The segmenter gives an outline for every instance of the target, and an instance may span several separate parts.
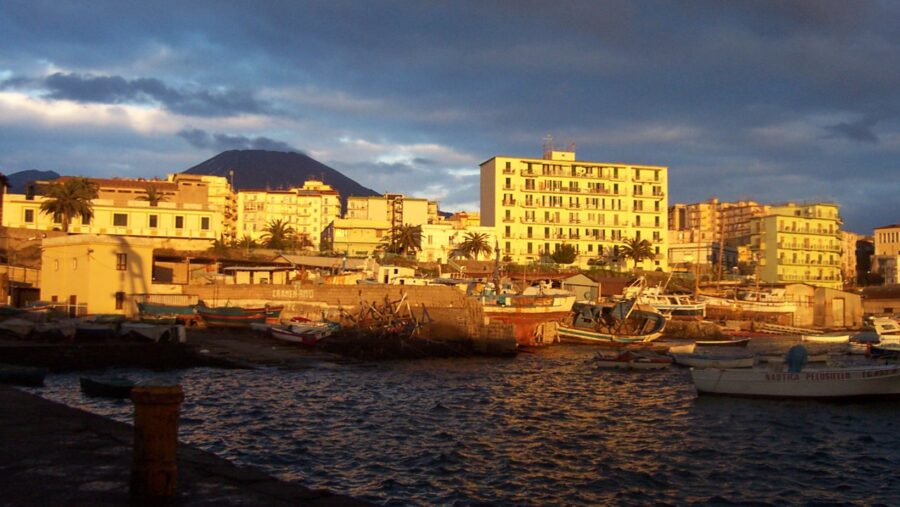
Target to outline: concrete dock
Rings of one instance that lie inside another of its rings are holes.
[[[134,427],[44,399],[7,386],[0,387],[0,506],[129,506],[129,486]],[[308,489],[298,484],[281,481],[252,468],[238,466],[204,451],[180,443],[178,451],[178,496],[171,504],[182,506],[287,506],[291,505],[334,506],[370,505],[358,500],[324,491]]]

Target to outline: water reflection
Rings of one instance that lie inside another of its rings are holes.
[[[892,478],[899,461],[895,415],[900,404],[839,404],[696,397],[686,370],[634,373],[599,370],[592,365],[590,348],[560,347],[510,360],[444,360],[333,367],[300,371],[227,371],[200,369],[163,374],[126,371],[114,372],[141,380],[153,377],[180,382],[186,392],[181,433],[183,440],[239,463],[258,466],[278,476],[388,504],[442,504],[486,502],[530,505],[760,502],[770,504],[820,502],[892,503],[900,488]],[[76,374],[51,377],[43,396],[126,421],[131,419],[130,403],[86,398],[78,392]]]

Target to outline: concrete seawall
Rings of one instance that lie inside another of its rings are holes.
[[[0,450],[0,506],[42,505],[129,506],[129,485],[132,453],[133,427],[57,403],[5,386],[0,386]],[[181,444],[178,451],[178,495],[174,503],[181,506],[285,506],[302,505],[319,506],[370,505],[358,500],[324,491],[312,490],[298,484],[280,481],[253,468],[238,466],[209,453]]]

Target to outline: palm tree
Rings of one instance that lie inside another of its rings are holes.
[[[3,205],[2,203],[3,199],[3,195],[5,194],[6,190],[9,186],[9,181],[8,177],[4,173],[0,173],[0,223],[2,223],[2,219]]]
[[[150,206],[155,207],[160,202],[166,201],[167,197],[160,192],[156,186],[150,184],[145,190],[145,195],[140,196],[136,198],[136,200],[147,201],[149,202]]]
[[[232,244],[232,246],[240,249],[246,252],[247,255],[249,255],[250,251],[258,247],[258,243],[249,236],[245,235],[239,240],[235,240]]]
[[[577,259],[577,250],[573,245],[563,243],[560,248],[551,254],[551,259],[558,264],[571,264]]]
[[[620,256],[627,259],[632,259],[634,262],[634,269],[637,269],[637,264],[644,259],[648,259],[652,260],[655,256],[651,243],[646,240],[639,240],[635,238],[626,238],[623,242],[624,244],[620,250]]]
[[[390,235],[385,240],[386,244],[385,251],[390,253],[399,254],[407,256],[414,255],[416,251],[421,250],[422,232],[421,226],[414,226],[407,224],[393,228]]]
[[[72,178],[53,183],[45,187],[43,195],[46,199],[40,206],[41,212],[61,218],[63,231],[68,233],[69,223],[74,217],[78,216],[88,220],[93,217],[92,200],[98,197],[98,188],[96,184],[85,178]]]
[[[294,234],[294,230],[288,223],[281,219],[274,219],[267,225],[261,238],[267,248],[279,250],[285,249],[289,245]]]
[[[467,258],[472,258],[477,261],[480,254],[484,254],[486,257],[491,255],[493,250],[489,243],[489,237],[487,233],[470,232],[465,235],[463,240],[457,248],[457,252],[461,255]]]

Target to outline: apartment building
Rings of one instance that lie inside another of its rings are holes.
[[[842,279],[846,283],[856,283],[857,275],[858,264],[856,252],[858,241],[863,238],[861,235],[847,231],[841,231],[841,259],[840,257]]]
[[[258,242],[265,235],[267,226],[275,220],[280,220],[291,227],[298,241],[313,249],[319,249],[322,233],[331,222],[340,216],[341,206],[339,193],[330,186],[320,181],[308,180],[302,186],[281,190],[240,190],[237,195],[237,233],[240,238],[246,236]]]
[[[754,217],[765,215],[772,206],[750,201],[721,202],[717,198],[713,198],[708,201],[689,204],[675,204],[669,208],[669,229],[680,231],[693,231],[692,239],[701,242],[723,240],[726,245],[733,246],[750,244],[750,220]]]
[[[381,196],[353,197],[347,198],[347,210],[344,218],[362,220],[385,221],[390,222],[394,228],[403,225],[416,226],[439,222],[438,203],[422,198],[407,197],[401,194],[385,194]]]
[[[822,287],[842,289],[841,262],[841,247],[842,237],[840,229],[842,222],[837,205],[828,203],[801,205],[791,203],[783,206],[772,206],[767,215],[751,219],[750,224],[751,233],[750,250],[757,262],[761,281],[771,283],[800,282]]]
[[[874,229],[874,254],[872,258],[872,272],[880,274],[884,281],[884,285],[891,285],[900,283],[900,276],[898,276],[898,265],[900,265],[900,224],[894,224]]]
[[[422,226],[422,247],[416,256],[419,261],[429,262],[446,263],[470,234],[483,234],[488,245],[493,249],[497,240],[495,227],[483,227],[469,224],[467,219],[458,221],[449,221],[438,224],[426,224]],[[493,258],[493,252],[490,256],[480,255],[477,260],[487,260]]]
[[[234,200],[230,185],[225,177],[182,174],[171,174],[164,180],[87,178],[98,186],[98,197],[92,201],[93,218],[75,217],[69,225],[69,233],[96,234],[189,240],[199,240],[196,247],[206,249],[209,241],[220,237],[233,235]],[[3,226],[39,230],[62,230],[62,217],[41,213],[41,205],[46,199],[40,192],[48,185],[71,178],[62,177],[56,180],[35,182],[26,194],[3,194]],[[160,198],[156,201],[148,200],[149,195],[154,192]]]
[[[566,244],[573,245],[578,253],[576,264],[585,266],[589,260],[610,254],[617,255],[624,239],[635,238],[649,241],[656,254],[654,260],[644,260],[639,267],[646,269],[667,268],[667,167],[576,160],[575,151],[561,151],[546,146],[542,158],[495,156],[481,164],[481,226],[496,228],[501,250],[514,262],[523,263],[540,260]]]
[[[322,250],[345,254],[354,257],[366,257],[374,253],[376,249],[384,246],[384,241],[390,236],[392,225],[390,221],[384,220],[374,220],[359,218],[336,218],[326,226],[321,235]]]

